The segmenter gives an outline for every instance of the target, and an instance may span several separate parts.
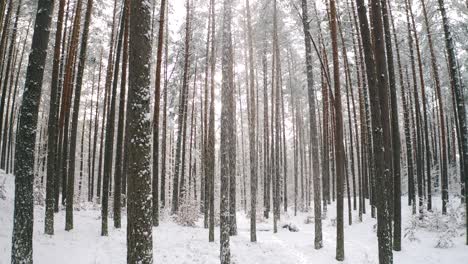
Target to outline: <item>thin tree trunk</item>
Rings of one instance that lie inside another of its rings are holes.
[[[179,188],[183,188],[182,183],[179,187],[179,175],[181,170],[181,166],[184,167],[181,161],[185,159],[182,155],[182,149],[185,144],[181,141],[185,141],[184,135],[183,130],[184,132],[185,121],[186,109],[188,93],[188,82],[189,80],[188,71],[190,60],[190,37],[191,33],[190,18],[190,0],[186,0],[186,15],[185,38],[184,70],[183,77],[183,84],[181,88],[179,105],[178,116],[178,131],[176,147],[175,169],[174,174],[172,196],[172,206],[171,213],[174,214],[178,212],[179,202]],[[184,177],[183,173],[180,177]]]
[[[321,207],[321,196],[319,172],[319,168],[320,164],[319,159],[319,148],[317,132],[317,124],[315,112],[316,107],[315,102],[316,101],[315,96],[313,74],[312,47],[308,37],[310,29],[308,15],[307,0],[302,0],[302,22],[303,26],[306,52],[307,79],[309,112],[311,136],[312,158],[313,172],[314,180],[313,178],[314,196],[314,225],[315,231],[314,248],[319,249],[323,247],[322,236]]]
[[[334,97],[335,125],[334,129],[335,143],[335,149],[337,188],[337,235],[336,256],[336,260],[343,261],[345,257],[344,248],[343,212],[343,191],[344,183],[343,185],[345,170],[345,157],[343,141],[343,128],[342,107],[341,102],[340,79],[338,49],[338,43],[337,39],[338,33],[337,28],[336,5],[334,0],[329,0],[330,8],[330,26],[333,54],[333,64],[334,90]]]
[[[159,223],[159,175],[158,177],[159,169],[159,126],[161,82],[162,54],[163,50],[164,37],[165,28],[166,0],[162,0],[161,2],[159,22],[159,28],[157,50],[156,72],[155,89],[155,98],[153,120],[153,188],[153,225],[158,227]]]
[[[118,36],[115,61],[112,65],[114,68],[111,75],[108,75],[106,82],[109,86],[109,105],[106,123],[106,130],[104,150],[104,168],[103,187],[102,208],[101,206],[102,215],[101,236],[108,236],[108,206],[109,196],[112,190],[110,183],[112,178],[113,172],[114,145],[115,123],[115,115],[119,68],[123,42],[123,38],[125,27],[125,19],[129,2],[124,2],[123,13],[122,11]],[[114,201],[117,205],[114,204],[114,210],[119,210],[114,212],[114,226],[118,229],[121,225],[120,199],[121,179],[120,175],[114,174],[114,183],[116,192],[114,192]]]
[[[235,150],[235,142],[233,136],[234,113],[235,109],[233,77],[233,53],[231,28],[232,18],[232,3],[228,0],[223,0],[223,6],[222,47],[223,51],[222,60],[222,80],[221,103],[222,103],[221,114],[220,159],[220,163],[221,187],[220,191],[221,195],[220,200],[220,258],[221,264],[230,264],[230,241],[229,234],[230,230],[229,207],[229,181],[234,169],[230,160]]]

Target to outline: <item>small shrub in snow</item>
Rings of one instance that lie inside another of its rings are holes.
[[[445,249],[446,248],[450,248],[454,246],[453,238],[457,236],[457,232],[455,228],[454,227],[450,227],[444,232],[440,232],[438,240],[435,246],[437,248],[441,248]]]
[[[420,240],[415,236],[416,230],[418,226],[418,221],[417,216],[412,216],[410,219],[409,225],[405,228],[404,235],[404,237],[410,241],[411,242],[415,242],[415,241],[419,242]]]
[[[175,218],[175,222],[183,226],[195,227],[193,226],[195,226],[199,216],[198,213],[199,209],[197,204],[195,200],[189,199],[184,199],[179,207],[179,210],[177,215]]]
[[[442,214],[439,210],[435,209],[433,213],[429,216],[429,223],[428,228],[432,231],[438,231],[445,230],[446,228],[446,224],[444,220],[444,218]]]
[[[425,202],[421,208],[420,207],[418,226],[422,228],[426,228],[430,227],[431,223],[430,222],[430,217],[433,213],[427,210],[427,206]]]
[[[332,227],[336,227],[337,225],[337,219],[336,218],[332,218],[331,220],[330,218],[330,224]]]
[[[450,227],[459,228],[463,228],[465,224],[464,218],[465,219],[464,215],[465,211],[464,204],[455,203],[454,201],[450,201],[447,205],[447,214],[448,220],[447,218],[447,223]]]

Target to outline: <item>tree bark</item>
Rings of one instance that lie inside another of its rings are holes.
[[[47,54],[47,48],[54,5],[54,0],[39,0],[37,7],[36,17],[29,58],[28,68],[26,74],[25,88],[23,96],[23,100],[20,112],[15,158],[15,190],[14,217],[12,243],[11,260],[13,264],[26,263],[33,263],[32,259],[33,213],[34,198],[33,197],[33,188],[34,176],[33,172],[34,156],[34,148],[36,141],[36,134],[38,119],[38,113],[42,87],[43,76]]]
[[[136,263],[149,264],[153,263],[152,212],[151,185],[151,126],[150,121],[147,117],[150,113],[150,84],[151,42],[147,35],[149,31],[151,22],[150,7],[143,1],[131,1],[130,5],[129,76],[129,88],[127,110],[128,117],[126,126],[128,135],[128,165],[127,169],[129,190],[128,200],[127,253],[127,263],[136,264]]]

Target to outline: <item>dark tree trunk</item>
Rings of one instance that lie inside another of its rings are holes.
[[[385,55],[385,44],[382,21],[382,14],[386,15],[382,10],[381,2],[378,0],[372,0],[372,12],[371,16],[372,20],[374,52],[375,56],[376,83],[376,87],[370,90],[377,88],[381,114],[381,132],[377,131],[375,132],[384,138],[380,146],[382,153],[383,163],[376,165],[381,168],[377,170],[376,176],[377,206],[377,230],[379,249],[379,261],[381,264],[388,263],[393,263],[392,240],[392,234],[391,207],[393,179],[392,178],[392,143],[390,122],[389,97],[387,63]]]
[[[335,122],[334,131],[336,170],[336,176],[337,180],[336,184],[337,198],[337,231],[336,260],[343,261],[345,257],[344,248],[343,212],[343,194],[345,171],[345,157],[343,141],[343,128],[342,105],[341,101],[340,78],[339,66],[338,49],[338,43],[337,38],[338,38],[336,10],[336,4],[334,0],[329,0],[330,8],[330,26],[333,54],[333,68],[334,90],[334,110]]]
[[[207,193],[209,201],[209,242],[214,242],[214,227],[215,223],[214,214],[214,181],[215,159],[215,102],[214,93],[215,85],[214,76],[216,64],[215,47],[215,11],[214,0],[211,0],[210,3],[212,24],[211,25],[211,52],[210,61],[211,67],[210,71],[211,73],[210,84],[211,88],[210,95],[210,111],[207,140],[207,149],[206,166],[205,164],[208,189]]]
[[[314,196],[314,223],[315,231],[314,248],[319,249],[323,247],[322,236],[321,207],[321,196],[319,172],[320,167],[319,156],[319,148],[316,116],[315,93],[314,89],[312,47],[308,36],[310,29],[308,15],[307,0],[302,0],[302,22],[303,26],[306,52],[307,82],[310,125],[311,135],[311,144],[313,172],[314,180],[313,178]]]
[[[153,182],[152,184],[153,188],[152,192],[153,196],[153,225],[158,227],[159,223],[159,179],[158,175],[159,171],[159,128],[160,102],[161,80],[162,56],[163,49],[165,26],[165,20],[166,0],[162,0],[161,2],[159,24],[159,28],[157,50],[156,72],[155,91],[155,98],[153,120]],[[160,176],[164,178],[164,175]]]
[[[114,64],[112,65],[114,68],[111,75],[108,75],[106,82],[110,86],[112,82],[112,87],[109,93],[109,103],[106,124],[106,130],[104,150],[104,173],[103,182],[102,205],[101,209],[102,213],[102,217],[101,236],[108,236],[108,206],[109,196],[111,192],[111,188],[110,183],[112,178],[113,172],[114,145],[115,123],[115,115],[117,95],[118,78],[120,63],[120,59],[122,51],[126,12],[128,2],[124,2],[124,9],[121,16],[116,51],[116,56]],[[118,202],[118,205],[114,205],[114,209],[120,209],[120,200],[121,178],[116,176],[114,179],[114,185],[116,190],[120,190],[116,193],[114,191],[114,202]],[[118,212],[114,211],[114,226],[118,229],[121,225],[121,213],[120,210]]]
[[[129,2],[128,0],[124,4],[123,16],[124,24],[123,31],[124,31],[122,67],[121,82],[119,101],[119,112],[117,129],[116,158],[114,180],[115,181],[114,190],[114,200],[113,204],[114,208],[114,228],[121,228],[122,187],[123,183],[126,179],[126,174],[123,170],[124,164],[124,155],[126,147],[124,143],[124,137],[125,107],[125,105],[127,74],[129,35]]]
[[[34,176],[33,172],[34,156],[34,148],[36,141],[36,134],[43,76],[47,54],[47,48],[54,4],[52,0],[39,0],[38,2],[34,30],[29,58],[29,62],[26,74],[25,89],[19,117],[19,122],[15,158],[15,192],[14,221],[13,228],[11,260],[13,264],[20,263],[32,263],[33,211],[33,188]]]
[[[402,94],[401,98],[402,98],[404,121],[407,161],[408,192],[409,198],[414,191],[411,192],[409,189],[414,187],[413,165],[412,154],[411,134],[410,129],[408,107],[405,92],[405,90],[409,88],[404,86],[404,78],[402,69],[399,45],[398,38],[396,34],[390,1],[388,4],[388,15],[391,21],[393,37],[395,42],[398,70],[400,83],[400,87]],[[394,223],[393,230],[393,249],[396,251],[401,251],[401,177],[400,179],[400,183],[394,183],[394,212],[393,219]],[[399,136],[398,114],[395,118],[392,117],[392,126],[397,126],[396,129],[392,127],[393,133],[398,133],[398,141],[395,143],[400,145]],[[393,148],[394,155],[401,155],[396,153],[401,151],[401,145]],[[400,165],[400,160],[398,164],[394,164],[394,170],[398,169]],[[393,90],[391,92],[391,97],[395,97],[396,102],[396,95]],[[397,110],[392,110],[393,113],[397,113]],[[391,33],[386,32],[386,35]],[[397,104],[394,108],[397,109]],[[395,88],[395,92],[396,94],[396,86]],[[392,103],[392,109],[394,106]],[[395,124],[395,119],[397,119]]]
[[[399,126],[398,109],[396,90],[396,81],[392,45],[392,41],[389,18],[391,14],[387,5],[387,0],[381,0],[381,8],[383,17],[383,21],[387,60],[388,72],[388,82],[390,91],[391,127],[391,140],[392,162],[393,166],[392,170],[393,176],[392,174],[393,190],[392,197],[387,197],[393,199],[393,206],[390,207],[393,219],[393,241],[395,242],[394,249],[398,252],[401,248],[401,186],[400,163],[400,157],[401,147]]]
[[[161,161],[161,183],[160,202],[161,202],[160,206],[165,209],[166,195],[166,189],[165,191],[166,185],[166,156],[167,134],[167,98],[168,90],[167,92],[168,86],[168,50],[168,18],[166,17],[166,24],[165,53],[164,75],[165,81],[164,80],[163,111],[163,125],[162,123],[163,128],[162,132]],[[165,12],[168,17],[168,6],[166,3],[166,10]]]

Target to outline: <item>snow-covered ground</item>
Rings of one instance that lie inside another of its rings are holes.
[[[258,224],[258,242],[253,244],[249,240],[249,221],[243,213],[238,213],[238,235],[231,238],[231,252],[233,263],[245,264],[250,263],[288,264],[303,263],[338,263],[335,259],[335,246],[336,230],[332,223],[335,216],[335,208],[333,204],[329,208],[327,218],[323,220],[323,228],[324,248],[316,251],[313,246],[314,236],[314,224],[304,224],[307,214],[301,213],[294,217],[291,212],[281,216],[281,222],[292,222],[299,228],[299,232],[291,232],[286,229],[279,228],[278,233],[273,234],[271,221]],[[100,210],[94,209],[75,211],[74,228],[71,232],[64,231],[64,210],[56,215],[55,236],[44,235],[44,209],[36,205],[34,219],[34,262],[51,264],[56,263],[110,263],[114,264],[126,263],[126,220],[124,215],[122,230],[110,228],[108,237],[100,237]],[[169,220],[164,220],[159,227],[153,229],[155,263],[169,263],[173,264],[184,263],[219,263],[219,228],[215,229],[216,242],[208,243],[208,231],[202,227],[201,218],[196,227],[182,227]],[[460,227],[454,240],[454,246],[447,249],[434,248],[439,239],[439,233],[425,228],[416,228],[415,236],[419,241],[410,241],[407,237],[402,240],[402,251],[394,253],[395,263],[415,264],[420,263],[429,264],[434,263],[464,264],[468,263],[468,246],[464,245],[464,230]],[[378,263],[376,234],[374,230],[375,220],[365,214],[362,224],[357,221],[357,212],[353,212],[353,226],[347,226],[347,207],[345,207],[345,263],[361,264]],[[6,200],[0,199],[0,264],[10,263],[14,184],[14,176],[0,174],[0,186],[5,179]],[[403,229],[410,225],[410,209],[403,205]],[[112,227],[112,218],[108,224]],[[407,199],[403,198],[404,205]]]

